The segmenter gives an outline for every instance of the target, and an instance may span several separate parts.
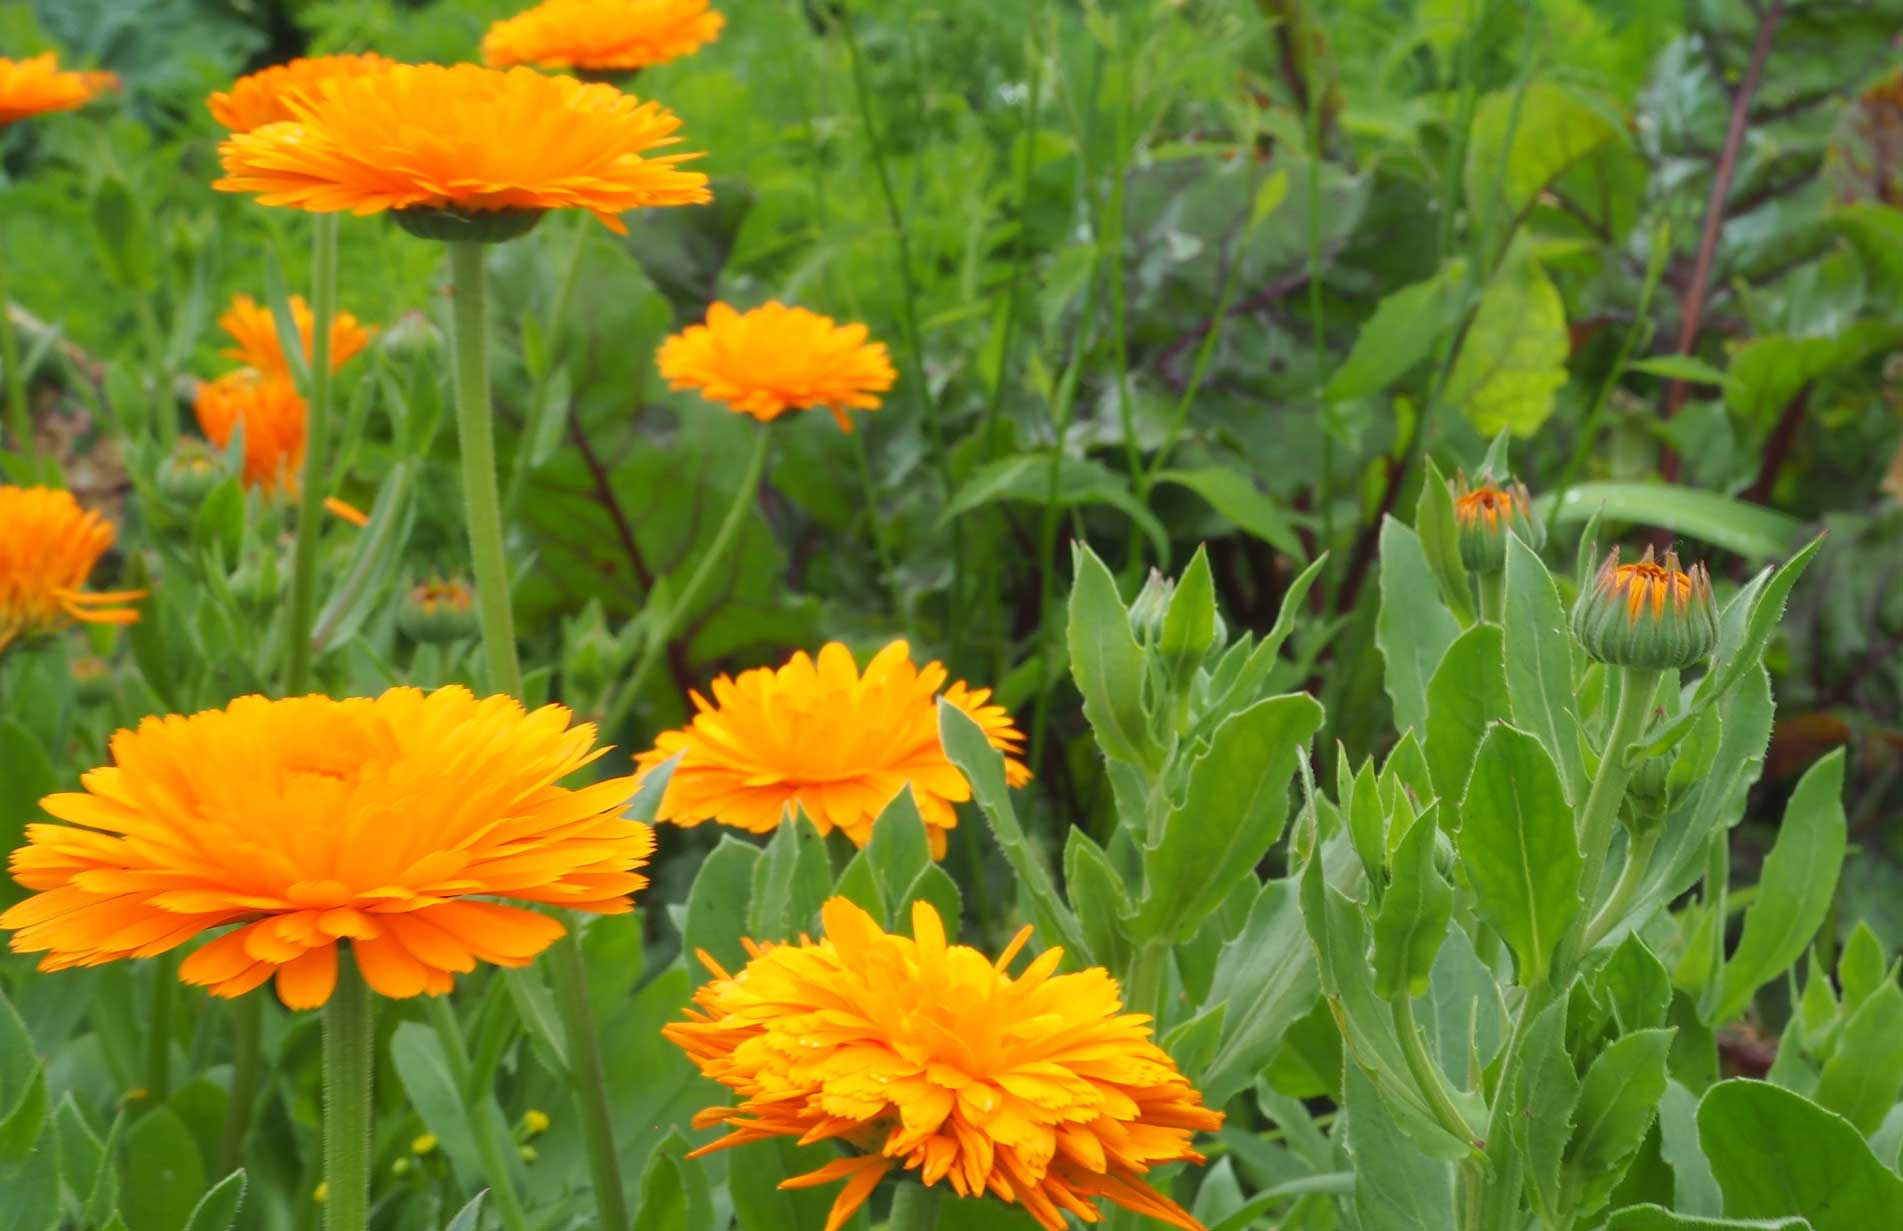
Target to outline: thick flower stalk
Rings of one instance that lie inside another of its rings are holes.
[[[945,752],[938,732],[936,703],[940,696],[975,719],[993,746],[1006,754],[1006,779],[1017,787],[1032,776],[1019,758],[1023,736],[1003,707],[989,703],[990,691],[947,682],[947,671],[938,661],[916,666],[905,641],[891,642],[860,673],[848,648],[829,642],[814,658],[800,651],[780,668],[758,668],[713,680],[711,701],[697,692],[690,695],[697,714],[685,727],[659,735],[653,748],[637,756],[638,781],[679,756],[655,819],[687,827],[710,821],[764,834],[803,811],[823,834],[838,828],[860,847],[870,841],[876,817],[909,785],[936,857],[942,858],[957,817],[954,804],[970,799],[970,785]]]
[[[546,0],[528,10],[492,24],[482,41],[484,62],[498,68],[524,64],[589,72],[630,72],[690,55],[717,38],[726,19],[708,6],[708,0]]]
[[[742,313],[719,301],[709,308],[705,321],[668,338],[658,353],[658,369],[674,390],[697,390],[703,397],[765,422],[792,411],[825,407],[846,432],[853,431],[849,410],[876,410],[897,379],[886,345],[869,341],[865,324],[837,324],[832,318],[776,302]]]
[[[598,913],[628,912],[653,843],[651,829],[620,815],[633,787],[626,777],[571,790],[561,780],[599,756],[594,729],[553,704],[529,713],[508,697],[478,698],[458,686],[429,693],[397,687],[374,699],[240,697],[225,709],[146,720],[112,738],[114,764],[83,775],[83,791],[47,796],[41,806],[61,823],[32,824],[11,862],[15,879],[36,893],[0,915],[16,952],[42,953],[41,970],[58,970],[168,952],[214,929],[230,928],[186,957],[179,976],[220,996],[238,996],[271,979],[288,1008],[314,1008],[329,999],[338,979],[338,946],[346,941],[369,988],[390,998],[442,993],[479,962],[522,967],[564,932],[547,914],[491,900],[505,898]]]
[[[146,596],[143,590],[89,592],[83,588],[94,566],[115,541],[114,526],[96,511],[83,509],[69,492],[62,489],[0,485],[0,596],[0,652],[18,638],[51,634],[73,622],[127,624],[137,621],[137,611],[125,605]]]
[[[1202,1224],[1143,1178],[1156,1165],[1203,1159],[1191,1146],[1195,1132],[1216,1130],[1223,1122],[1153,1040],[1148,1016],[1124,1012],[1115,980],[1102,968],[1056,975],[1061,949],[1046,950],[1015,977],[1007,972],[1032,931],[1026,927],[994,962],[972,947],[949,944],[937,911],[923,900],[912,905],[912,937],[889,934],[850,900],[835,897],[823,907],[824,939],[785,945],[749,945],[750,963],[734,976],[701,954],[716,977],[697,992],[688,1020],[663,1030],[708,1077],[736,1091],[740,1104],[706,1109],[694,1123],[728,1130],[696,1155],[775,1138],[840,1142],[849,1152],[783,1186],[808,1187],[843,1180],[826,1231],[838,1231],[888,1173],[901,1170],[930,1188],[944,1184],[961,1198],[990,1196],[1020,1206],[1048,1231],[1064,1231],[1066,1213],[1095,1224],[1101,1199],[1190,1231]]]

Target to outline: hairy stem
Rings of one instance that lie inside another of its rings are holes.
[[[311,631],[315,612],[317,546],[323,525],[332,413],[331,323],[335,313],[338,215],[333,213],[313,214],[312,314],[313,322],[309,371],[305,452],[300,483],[299,506],[290,593],[286,685],[286,696],[302,695],[310,686],[312,651]]]
[[[588,986],[582,950],[571,920],[571,929],[552,946],[549,960],[573,1069],[572,1078],[580,1108],[590,1175],[596,1199],[600,1231],[624,1231],[629,1225],[628,1205],[621,1182],[607,1091],[604,1061]]]
[[[1440,1126],[1461,1141],[1473,1144],[1475,1134],[1456,1106],[1438,1064],[1427,1054],[1423,1034],[1415,1016],[1411,998],[1404,988],[1391,1002],[1392,1017],[1411,1076]]]
[[[372,1074],[374,1066],[372,1005],[352,954],[340,953],[337,983],[322,1012],[323,1072],[323,1169],[327,1192],[324,1217],[326,1231],[367,1231],[371,1147]]]
[[[1600,765],[1579,814],[1578,831],[1583,861],[1579,885],[1584,904],[1562,941],[1554,969],[1557,976],[1569,970],[1584,953],[1587,922],[1609,852],[1609,848],[1621,804],[1633,771],[1627,762],[1626,751],[1644,733],[1661,673],[1653,669],[1615,667],[1620,683],[1618,706],[1604,743]]]
[[[940,1189],[909,1181],[901,1181],[894,1187],[891,1213],[885,1231],[935,1231],[938,1220],[940,1197]]]

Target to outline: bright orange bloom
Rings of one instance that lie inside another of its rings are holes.
[[[233,338],[235,345],[220,352],[268,376],[289,377],[291,370],[282,349],[272,311],[247,295],[234,295],[229,309],[219,317],[219,325]],[[339,311],[333,315],[330,332],[330,365],[334,371],[365,347],[376,330],[364,326],[351,312]],[[301,340],[305,359],[308,364],[313,350],[314,316],[302,296],[292,295],[288,304]]]
[[[637,756],[638,781],[679,753],[656,819],[689,827],[709,820],[757,833],[767,833],[802,810],[823,835],[838,827],[858,846],[868,843],[877,816],[909,784],[936,857],[943,858],[949,830],[958,822],[953,804],[970,799],[969,783],[946,755],[938,732],[936,700],[948,674],[938,661],[916,668],[903,640],[881,649],[861,676],[848,649],[840,643],[825,644],[815,660],[801,651],[779,669],[759,668],[713,680],[713,704],[697,692],[690,694],[697,713],[686,727],[658,735],[654,748]],[[981,725],[993,747],[1006,753],[1006,778],[1015,787],[1030,781],[1030,770],[1015,757],[1024,739],[1003,707],[988,704],[990,689],[970,689],[959,681],[942,694]]]
[[[708,0],[546,0],[534,7],[492,25],[481,42],[485,62],[496,68],[528,63],[545,67],[603,71],[629,71],[663,63],[692,53],[718,36],[725,18],[708,7]]]
[[[697,389],[703,397],[767,422],[791,410],[826,406],[844,431],[853,430],[847,409],[876,410],[897,377],[884,343],[869,343],[867,326],[859,324],[838,325],[829,317],[773,301],[743,314],[718,301],[709,308],[706,320],[666,339],[658,354],[659,371],[675,390]]]
[[[59,69],[56,54],[49,52],[22,60],[0,58],[0,127],[38,114],[74,109],[82,106],[105,90],[118,86],[118,78],[108,71],[63,71]]]
[[[307,404],[287,377],[269,377],[251,369],[242,369],[199,385],[194,408],[201,429],[216,448],[225,449],[240,424],[243,429],[243,483],[270,494],[296,491],[305,448]]]
[[[680,121],[671,111],[608,86],[517,68],[505,72],[476,66],[398,65],[376,74],[327,82],[320,93],[287,96],[294,120],[231,136],[220,147],[226,176],[214,185],[225,191],[258,193],[261,204],[364,215],[393,210],[456,210],[467,214],[582,207],[616,232],[626,231],[617,214],[639,207],[699,203],[711,200],[705,175],[679,167],[696,154],[653,155],[650,151],[677,143]]]
[[[0,651],[21,635],[48,635],[74,620],[93,623],[129,624],[137,621],[137,612],[120,605],[144,597],[146,591],[87,592],[82,589],[94,565],[115,541],[115,527],[97,512],[83,509],[69,492],[62,489],[0,485]]]
[[[206,104],[217,122],[233,132],[248,132],[268,124],[293,119],[288,100],[291,96],[320,93],[323,82],[378,73],[392,66],[395,62],[374,52],[299,58],[238,78],[229,91],[210,94]]]
[[[338,942],[348,940],[367,984],[391,998],[444,993],[479,961],[522,967],[564,931],[549,915],[483,899],[504,897],[598,913],[627,912],[654,842],[650,828],[621,817],[633,785],[624,777],[570,790],[561,779],[599,756],[592,724],[570,726],[570,711],[553,704],[529,713],[506,695],[479,699],[459,686],[430,692],[396,687],[375,699],[241,697],[225,709],[148,719],[112,737],[113,765],[85,773],[82,792],[49,795],[40,806],[66,824],[34,823],[11,860],[15,880],[38,892],[0,915],[15,951],[43,953],[42,971],[166,953],[216,927],[239,924],[186,957],[179,978],[231,998],[275,976],[278,995],[291,1009],[321,1006],[334,988]]]
[[[739,1106],[709,1108],[695,1117],[695,1126],[725,1125],[728,1134],[688,1157],[777,1137],[808,1143],[839,1138],[855,1152],[781,1185],[793,1189],[845,1179],[826,1226],[838,1231],[891,1169],[901,1166],[929,1186],[946,1180],[961,1198],[990,1194],[1023,1208],[1049,1231],[1064,1231],[1066,1210],[1089,1224],[1100,1221],[1099,1197],[1188,1231],[1200,1231],[1201,1223],[1142,1179],[1153,1165],[1203,1159],[1190,1145],[1194,1132],[1218,1130],[1222,1122],[1153,1039],[1148,1015],[1124,1013],[1116,981],[1101,967],[1058,976],[1062,949],[1048,949],[1015,978],[1006,971],[1031,934],[1025,927],[994,963],[973,947],[948,945],[941,919],[926,900],[912,904],[912,938],[887,933],[850,900],[835,897],[823,907],[824,940],[748,947],[751,960],[737,977],[700,955],[716,976],[696,992],[688,1020],[663,1029],[705,1074],[743,1098]]]

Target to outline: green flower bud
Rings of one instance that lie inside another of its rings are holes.
[[[1572,631],[1590,656],[1611,665],[1654,670],[1679,669],[1697,664],[1709,655],[1718,636],[1718,615],[1707,571],[1701,563],[1683,571],[1675,551],[1668,551],[1662,564],[1656,563],[1650,546],[1639,563],[1620,565],[1616,546],[1608,553],[1590,585],[1580,595],[1572,613]]]
[[[436,580],[412,587],[405,599],[398,617],[398,627],[409,638],[420,643],[446,643],[473,635],[477,627],[473,592],[469,586],[459,580]]]
[[[1154,644],[1160,635],[1176,589],[1176,581],[1152,568],[1145,584],[1129,608],[1129,619],[1132,631],[1138,641],[1144,644]]]
[[[223,458],[199,441],[187,440],[180,443],[161,465],[158,472],[157,483],[161,495],[169,502],[181,508],[196,509],[227,474]]]
[[[111,665],[104,659],[93,654],[73,659],[69,668],[77,699],[85,703],[95,703],[106,699],[112,696]]]
[[[1510,478],[1505,486],[1494,486],[1490,470],[1483,470],[1477,477],[1479,486],[1472,486],[1463,472],[1458,472],[1454,487],[1459,553],[1469,571],[1479,575],[1490,575],[1503,571],[1507,536],[1510,531],[1536,551],[1545,543],[1545,526],[1532,515],[1530,495],[1524,484]]]

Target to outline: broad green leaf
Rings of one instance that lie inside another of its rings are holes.
[[[1466,260],[1456,257],[1428,278],[1385,294],[1356,336],[1354,344],[1329,382],[1324,395],[1335,402],[1379,393],[1427,356],[1453,321],[1456,295],[1466,275]]]
[[[535,966],[502,971],[518,1022],[544,1054],[544,1060],[557,1066],[556,1071],[565,1075],[569,1070],[566,1033],[553,997]]]
[[[1357,1065],[1349,1064],[1345,1075],[1347,1147],[1355,1171],[1354,1208],[1361,1231],[1440,1231],[1455,1226],[1453,1168],[1449,1161],[1424,1155],[1398,1128],[1381,1093]]]
[[[41,1137],[47,1114],[48,1100],[43,1063],[33,1056],[31,1076],[10,1104],[0,1104],[0,1165],[24,1159],[34,1150]]]
[[[1536,262],[1525,256],[1509,260],[1486,287],[1462,341],[1444,389],[1445,402],[1460,409],[1478,431],[1489,435],[1506,428],[1522,439],[1531,436],[1550,415],[1557,390],[1565,384],[1570,342],[1561,295]]]
[[[677,1126],[651,1152],[640,1181],[633,1231],[695,1231],[716,1225],[711,1190],[702,1167],[684,1157],[692,1147]]]
[[[728,833],[701,863],[688,894],[682,945],[690,976],[696,985],[712,976],[698,958],[703,951],[729,973],[739,971],[748,959],[741,941],[747,927],[753,875],[762,856],[759,848]]]
[[[1448,648],[1462,632],[1460,624],[1441,602],[1439,588],[1415,533],[1391,517],[1385,517],[1379,535],[1379,576],[1381,600],[1374,639],[1384,659],[1386,688],[1394,709],[1397,730],[1425,730],[1428,684]]]
[[[855,903],[875,918],[885,921],[889,926],[891,921],[886,901],[866,852],[862,849],[853,856],[833,886],[832,895],[843,897]]]
[[[1171,484],[1192,490],[1219,513],[1248,534],[1267,543],[1286,556],[1300,560],[1303,554],[1299,538],[1286,514],[1244,473],[1223,467],[1192,468],[1160,471],[1153,479],[1153,485]]]
[[[1557,768],[1566,800],[1582,799],[1585,779],[1573,674],[1573,637],[1553,579],[1535,552],[1517,537],[1509,535],[1505,571],[1503,630],[1503,657],[1506,681],[1516,725],[1538,737]]]
[[[1376,993],[1389,1001],[1400,995],[1422,996],[1452,915],[1453,888],[1436,867],[1436,845],[1440,835],[1437,805],[1430,805],[1415,818],[1397,843],[1390,864],[1390,879],[1373,922],[1373,957]]]
[[[1289,176],[1286,168],[1279,168],[1263,180],[1253,198],[1248,226],[1251,230],[1258,226],[1279,209],[1287,197],[1289,189]]]
[[[193,1210],[184,1231],[232,1231],[246,1192],[247,1182],[245,1173],[241,1168],[227,1176],[207,1192]]]
[[[1161,1045],[1184,1073],[1200,1073],[1213,1055],[1221,1036],[1226,1006],[1218,1003],[1203,1010],[1194,1017],[1171,1030],[1161,1041]]]
[[[1123,922],[1133,911],[1122,876],[1113,868],[1101,847],[1079,826],[1071,826],[1067,835],[1064,856],[1065,885],[1088,946],[1079,956],[1112,970],[1124,970],[1132,948]]]
[[[1104,755],[1151,769],[1158,765],[1161,754],[1152,733],[1145,698],[1147,671],[1144,654],[1132,633],[1126,608],[1108,569],[1089,547],[1080,545],[1073,555],[1075,578],[1067,615],[1071,671],[1083,698],[1083,710]]]
[[[1669,1028],[1634,1032],[1616,1040],[1593,1061],[1582,1080],[1575,1112],[1575,1130],[1565,1152],[1564,1167],[1568,1191],[1583,1213],[1598,1209],[1638,1150],[1650,1128],[1667,1082],[1666,1065],[1673,1034]]]
[[[803,812],[781,822],[754,865],[747,909],[748,936],[758,940],[789,941],[813,929],[819,911],[832,892],[832,873],[824,842]],[[926,839],[909,790],[902,790],[875,822],[869,849],[878,848],[883,838],[887,848],[916,844],[923,862]],[[890,821],[893,832],[886,835],[881,829]],[[876,854],[873,858],[875,874],[878,870]]]
[[[1555,997],[1533,1020],[1525,1035],[1521,1064],[1504,1108],[1513,1140],[1527,1160],[1526,1181],[1535,1207],[1549,1223],[1558,1223],[1564,1200],[1561,1190],[1563,1155],[1573,1133],[1581,1086],[1566,1045],[1568,996]]]
[[[678,753],[656,766],[643,780],[640,787],[628,801],[623,814],[627,818],[651,824],[655,821],[671,778],[684,753]]]
[[[1698,1095],[1675,1079],[1669,1079],[1659,1105],[1660,1150],[1663,1158],[1674,1174],[1674,1206],[1690,1214],[1714,1216],[1723,1212],[1722,1195],[1712,1174],[1710,1162],[1699,1147],[1697,1123]]]
[[[1866,319],[1830,335],[1812,337],[1762,336],[1741,344],[1733,353],[1724,383],[1726,404],[1737,414],[1764,431],[1810,383],[1832,372],[1849,367],[1895,345],[1903,331],[1889,322]]]
[[[1744,1008],[1759,987],[1786,971],[1804,951],[1828,915],[1846,845],[1846,820],[1842,804],[1844,757],[1841,748],[1825,757],[1804,774],[1787,805],[1775,845],[1765,861],[1756,896],[1746,912],[1739,944],[1724,968],[1723,991],[1716,1020],[1728,1021]]]
[[[1802,1097],[1766,1082],[1733,1079],[1714,1086],[1700,1102],[1698,1121],[1703,1148],[1724,1196],[1724,1214],[1736,1218],[1805,1218],[1815,1231],[1868,1231],[1893,1225],[1898,1211],[1903,1209],[1903,1180],[1876,1158],[1852,1124]]]
[[[1758,561],[1783,556],[1801,536],[1804,524],[1786,514],[1717,493],[1682,486],[1648,482],[1603,481],[1583,483],[1566,488],[1555,511],[1551,493],[1534,499],[1534,516],[1551,518],[1556,526],[1583,525],[1598,515],[1610,520],[1657,526]]]
[[[480,1183],[484,1174],[476,1141],[478,1108],[470,1107],[458,1087],[455,1074],[437,1031],[417,1021],[402,1022],[393,1034],[389,1046],[392,1065],[412,1107],[436,1138],[453,1168],[457,1181],[468,1189]]]
[[[1164,619],[1157,647],[1170,667],[1173,686],[1184,688],[1215,642],[1218,623],[1214,585],[1206,549],[1199,546],[1190,563],[1179,577]]]
[[[782,1189],[779,1185],[788,1178],[813,1170],[838,1156],[836,1148],[826,1142],[799,1148],[789,1138],[778,1137],[752,1145],[744,1156],[737,1155],[729,1168],[729,1185],[738,1231],[787,1231],[825,1227],[834,1193],[831,1188]],[[863,1210],[846,1223],[844,1227],[862,1229],[868,1224]]]
[[[1521,89],[1495,91],[1484,96],[1475,107],[1464,173],[1466,196],[1481,225],[1488,231],[1502,228],[1531,205],[1550,182],[1600,148],[1621,138],[1623,129],[1604,105],[1595,106],[1561,85],[1541,80],[1529,82]]]
[[[1494,624],[1475,624],[1450,646],[1428,685],[1425,753],[1436,792],[1449,808],[1464,795],[1475,754],[1490,723],[1507,720],[1512,712],[1505,670],[1502,629]]]
[[[1227,1005],[1222,1036],[1198,1083],[1209,1105],[1219,1107],[1250,1085],[1275,1052],[1290,1024],[1310,1010],[1320,992],[1315,961],[1301,918],[1298,883],[1293,878],[1266,882],[1257,896],[1244,929],[1220,951],[1207,1003]]]
[[[487,1194],[486,1189],[474,1196],[465,1204],[448,1225],[445,1231],[479,1231],[482,1206]]]
[[[929,902],[938,915],[948,935],[955,937],[958,932],[963,910],[963,895],[956,881],[940,864],[931,863],[923,867],[908,886],[897,895],[897,903],[892,910],[895,924],[910,933],[912,926],[912,904],[918,901]]]
[[[1843,988],[1845,1005],[1853,1009],[1889,982],[1888,958],[1882,941],[1866,921],[1859,921],[1844,944],[1838,965],[1838,978]]]
[[[1053,478],[1052,457],[1046,452],[997,459],[979,469],[959,487],[940,513],[939,526],[948,526],[953,519],[984,505],[1001,502],[1020,502],[1043,506],[1051,503],[1064,508],[1093,504],[1110,505],[1131,518],[1150,540],[1159,560],[1169,560],[1169,535],[1155,515],[1132,494],[1127,477],[1087,458],[1062,456]]]
[[[1633,360],[1626,365],[1629,370],[1666,379],[1718,387],[1724,384],[1725,372],[1692,356],[1682,355],[1663,355]]]
[[[1630,1206],[1614,1213],[1606,1225],[1605,1231],[1812,1231],[1811,1223],[1801,1218],[1791,1218],[1739,1220],[1675,1213],[1657,1205]]]
[[[1382,803],[1371,759],[1365,762],[1352,781],[1352,792],[1342,801],[1348,836],[1370,885],[1372,900],[1377,902],[1386,883],[1385,872],[1388,861],[1388,815]],[[1345,769],[1346,750],[1337,749]]]
[[[130,1231],[182,1231],[205,1188],[204,1165],[190,1128],[169,1105],[153,1108],[128,1131],[125,1142],[123,1199],[120,1208]]]
[[[1903,1091],[1903,991],[1892,981],[1864,1000],[1845,1022],[1831,1057],[1825,1064],[1813,1097],[1818,1104],[1845,1117],[1866,1136],[1875,1133]]]
[[[1500,723],[1483,738],[1461,807],[1461,822],[1457,836],[1463,871],[1475,894],[1477,908],[1514,950],[1521,982],[1531,987],[1542,982],[1563,932],[1581,906],[1578,884],[1582,864],[1572,817],[1551,759],[1534,736]]]
[[[1242,877],[1250,874],[1281,833],[1287,816],[1289,783],[1323,716],[1320,704],[1305,693],[1265,699],[1231,717],[1216,729],[1207,751],[1190,766],[1184,802],[1170,812],[1159,842],[1142,853],[1146,892],[1133,927],[1137,935],[1185,941]]]
[[[41,798],[59,789],[60,777],[37,738],[16,718],[0,714],[0,764],[6,767],[0,774],[0,848],[10,851],[24,845],[24,832],[27,825],[43,818],[38,804]],[[6,890],[0,890],[0,901],[10,900],[13,891],[10,885]]]
[[[152,242],[150,232],[151,212],[139,204],[125,179],[117,173],[109,173],[101,180],[93,195],[92,214],[94,248],[111,279],[124,291],[143,294],[151,293],[156,284],[156,264],[154,254],[161,249]]]
[[[1471,626],[1475,619],[1472,584],[1459,550],[1459,533],[1451,489],[1432,458],[1428,457],[1415,515],[1415,529],[1430,568],[1439,580],[1443,599],[1463,626]]]
[[[1630,934],[1614,949],[1595,978],[1595,996],[1610,1012],[1619,1034],[1658,1028],[1666,1023],[1672,995],[1670,977],[1663,965],[1637,934]]]

